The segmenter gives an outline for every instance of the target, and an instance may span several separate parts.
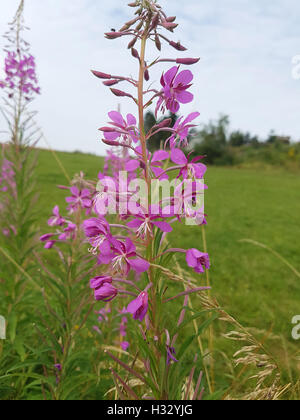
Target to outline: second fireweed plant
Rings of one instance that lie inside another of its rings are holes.
[[[203,181],[206,168],[199,157],[191,159],[180,149],[188,143],[189,130],[200,113],[196,112],[179,118],[173,127],[171,118],[155,125],[146,135],[144,124],[144,114],[150,105],[156,104],[155,114],[177,113],[183,105],[192,102],[194,97],[191,92],[193,73],[184,67],[197,63],[199,58],[157,58],[151,62],[147,55],[147,47],[151,45],[161,52],[163,43],[167,43],[179,52],[187,49],[179,42],[174,42],[165,35],[166,31],[172,34],[177,26],[175,17],[168,17],[156,1],[144,0],[129,4],[135,10],[135,17],[124,25],[120,30],[106,33],[106,38],[113,40],[123,37],[129,38],[128,48],[138,65],[138,77],[134,78],[93,70],[93,74],[102,81],[116,97],[131,100],[137,107],[137,113],[124,115],[112,109],[108,114],[110,123],[100,129],[103,134],[103,142],[114,149],[109,153],[113,171],[111,177],[106,173],[99,173],[98,192],[93,196],[93,216],[84,221],[83,228],[90,247],[89,251],[97,258],[100,273],[89,281],[96,300],[112,306],[116,304],[127,316],[129,341],[122,348],[130,347],[125,360],[111,352],[106,353],[117,363],[118,369],[112,369],[115,386],[120,398],[147,399],[197,399],[203,396],[201,365],[198,355],[190,357],[188,350],[196,335],[189,335],[186,341],[180,342],[182,328],[187,328],[190,321],[203,317],[207,320],[199,324],[198,334],[202,332],[215,317],[206,319],[204,312],[194,312],[188,303],[193,294],[202,293],[206,287],[201,287],[202,274],[210,268],[209,254],[197,249],[170,248],[166,237],[173,229],[174,223],[186,220],[195,225],[206,224],[204,209],[193,206],[206,187]],[[166,181],[171,177],[177,181],[173,195],[160,199],[153,188],[153,183]],[[152,154],[147,151],[147,142],[161,131],[170,133],[163,149]],[[184,254],[187,266],[200,277],[185,277],[173,269],[176,264],[176,254]],[[155,88],[150,81],[151,69],[162,63],[171,63],[171,67],[164,69],[159,86]],[[145,194],[140,201],[136,195],[141,179],[147,186]],[[124,305],[124,292],[133,297]],[[112,205],[116,209],[114,217],[110,215],[108,209]],[[177,300],[182,301],[183,307],[173,305]],[[194,383],[194,374],[198,371],[199,378]]]

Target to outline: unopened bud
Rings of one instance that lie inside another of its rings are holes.
[[[137,41],[138,37],[136,37],[132,39],[128,45],[128,49],[129,49],[133,48]]]
[[[141,29],[143,25],[143,21],[141,19],[141,22],[137,25],[135,29],[136,31],[140,31],[140,29]]]
[[[162,26],[168,30],[173,31],[178,25],[178,24],[170,22],[164,21],[163,23],[162,21]]]
[[[141,15],[143,11],[143,7],[141,7],[134,13],[137,15]]]
[[[128,6],[131,7],[137,7],[139,4],[140,3],[136,1],[136,2],[129,3]]]
[[[172,122],[172,119],[170,118],[166,118],[168,119],[165,119],[160,123],[155,127],[157,128],[162,128],[169,127]]]
[[[135,58],[139,59],[140,58],[139,55],[138,51],[134,48],[132,48],[131,51],[132,56]]]
[[[124,24],[121,28],[119,32],[122,32],[127,30],[131,27],[127,24],[128,23]]]
[[[161,42],[158,35],[156,33],[155,38],[155,44],[158,50],[161,51]]]
[[[120,80],[114,79],[113,80],[109,80],[102,83],[106,86],[112,86],[117,84],[121,81]]]
[[[120,146],[120,143],[116,141],[110,140],[108,140],[102,139],[102,142],[107,145],[112,146]]]
[[[169,44],[174,48],[179,51],[185,51],[188,49],[186,48],[180,44],[180,42],[175,43],[174,41],[169,41]]]
[[[129,21],[124,24],[124,28],[126,25],[127,30],[128,29],[141,18],[139,17],[137,17]]]
[[[148,69],[146,69],[144,73],[144,77],[145,81],[149,81],[150,79],[150,77]]]
[[[99,128],[99,132],[100,131],[107,133],[115,132],[115,128],[111,127],[103,127]]]
[[[130,95],[130,94],[120,90],[112,88],[111,90],[114,95],[118,97],[131,97],[132,99],[132,95]]]
[[[105,33],[105,37],[108,39],[115,39],[121,37],[123,34],[123,32],[107,32],[109,33]]]
[[[97,77],[101,79],[111,79],[111,75],[97,71],[93,70],[91,70],[93,74]]]
[[[176,63],[178,64],[191,65],[195,64],[200,61],[200,58],[178,58],[180,59],[176,59]]]
[[[159,23],[160,17],[158,12],[154,17],[152,21],[151,25],[149,29],[149,33],[150,32],[154,29],[156,28]]]
[[[171,22],[171,23],[175,21],[176,20],[176,16],[170,16],[172,17],[167,17],[166,20],[167,22]]]

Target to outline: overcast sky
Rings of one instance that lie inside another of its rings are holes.
[[[279,134],[291,135],[295,139],[300,139],[300,81],[292,78],[292,58],[300,53],[300,0],[186,0],[161,0],[161,4],[169,15],[176,15],[180,25],[174,38],[189,47],[189,51],[181,56],[200,56],[202,61],[194,67],[195,80],[192,90],[195,95],[195,101],[181,109],[184,114],[196,110],[202,112],[198,123],[205,123],[223,113],[230,115],[232,129],[242,129],[265,138],[272,128]],[[117,108],[119,101],[88,71],[92,68],[113,74],[136,75],[138,63],[128,53],[124,40],[108,41],[103,36],[104,31],[119,27],[132,16],[133,9],[129,8],[126,0],[26,0],[25,5],[25,19],[32,30],[25,35],[32,45],[32,52],[36,57],[42,94],[34,104],[39,113],[38,119],[51,146],[59,150],[80,150],[101,154],[104,150],[98,130],[107,120],[107,112]],[[18,5],[18,0],[0,0],[1,9],[0,20],[0,32],[4,33]],[[133,105],[125,99],[121,101],[122,112],[135,112]],[[177,52],[169,47],[163,50],[162,56],[180,56]],[[159,80],[159,71],[152,73],[152,82]],[[149,53],[152,58],[158,53],[153,49]],[[168,65],[157,70],[161,71],[167,69]],[[3,123],[0,119],[1,131]]]

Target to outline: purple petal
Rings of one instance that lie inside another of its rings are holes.
[[[115,111],[112,111],[108,113],[108,114],[112,121],[121,126],[124,126],[125,124],[125,122],[122,116],[119,112]]]
[[[169,152],[161,150],[160,151],[156,151],[153,155],[152,160],[152,164],[159,161],[165,160],[169,158]]]
[[[135,117],[131,114],[128,114],[127,117],[127,124],[130,126],[135,126],[137,122]]]
[[[179,67],[175,66],[174,66],[165,73],[163,77],[166,84],[169,85],[171,84],[178,71]]]
[[[129,263],[132,269],[138,273],[142,273],[147,271],[149,269],[150,265],[147,261],[140,258],[135,258],[137,259],[129,260]]]
[[[179,149],[172,149],[171,154],[171,160],[175,163],[179,165],[185,165],[189,162],[188,161],[184,153]]]
[[[199,112],[195,112],[190,114],[189,114],[185,120],[184,119],[183,125],[185,125],[190,122],[191,122],[197,118],[201,115]]]
[[[184,85],[188,85],[193,79],[193,73],[189,70],[185,70],[181,72],[180,72],[176,78],[174,82],[174,87],[176,87],[180,84]]]
[[[139,228],[143,223],[143,221],[136,219],[132,221],[128,223],[127,222],[127,226],[134,229],[137,228]]]
[[[79,196],[79,191],[77,187],[75,186],[74,186],[70,188],[70,190],[73,196],[77,196],[75,197]]]
[[[174,229],[166,222],[155,221],[155,222],[152,223],[159,228],[161,230],[166,233],[168,233],[172,231]]]
[[[127,162],[125,167],[126,171],[131,172],[135,171],[139,166],[140,168],[140,164],[139,160],[129,160],[131,161]]]
[[[107,140],[113,140],[111,141],[115,140],[120,137],[121,134],[117,132],[105,132],[104,134],[104,138]]]
[[[195,256],[193,251],[197,251],[195,250],[191,249],[187,251],[186,255],[186,259],[188,266],[193,268],[197,266],[197,260],[196,256]]]
[[[58,217],[60,216],[59,213],[59,206],[55,206],[53,210],[53,214]]]
[[[194,98],[194,95],[189,92],[185,91],[181,91],[183,92],[179,92],[176,97],[177,97],[177,99],[180,103],[185,104],[192,102]]]

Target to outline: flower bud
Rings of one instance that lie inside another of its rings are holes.
[[[171,46],[179,51],[186,51],[187,49],[178,42],[176,43],[172,41],[169,41],[169,45]]]
[[[102,131],[107,133],[114,132],[117,130],[113,127],[102,127],[98,129],[100,130],[98,131]]]
[[[150,77],[148,69],[146,69],[144,73],[144,77],[145,81],[149,81],[150,79]]]
[[[155,38],[155,44],[158,50],[161,51],[161,42],[158,35],[156,33]]]
[[[127,48],[129,49],[133,48],[137,41],[138,37],[134,37],[130,42],[131,43],[129,43]]]
[[[191,65],[195,64],[200,61],[200,58],[178,58],[180,59],[176,59],[176,63],[178,64]]]
[[[166,20],[167,22],[171,22],[171,23],[175,21],[176,20],[176,16],[169,16],[171,17],[167,17]]]
[[[123,32],[107,32],[109,33],[105,33],[105,37],[108,39],[113,39],[111,40],[121,37],[123,34]]]
[[[113,80],[109,80],[102,83],[106,86],[112,86],[117,84],[121,81],[120,80],[114,79]]]
[[[131,7],[135,7],[139,6],[139,2],[137,1],[135,2],[129,3],[128,6]]]
[[[55,234],[45,234],[44,236],[43,234],[40,238],[40,241],[45,242],[50,240],[54,235]]]
[[[97,71],[93,70],[91,70],[93,74],[97,77],[101,79],[111,79],[111,75]]]
[[[121,144],[119,142],[111,140],[102,139],[102,142],[107,145],[110,146],[120,146]]]
[[[169,127],[172,122],[172,119],[170,118],[166,119],[165,119],[160,123],[155,126],[155,128],[162,128]]]
[[[132,48],[131,51],[132,56],[135,58],[139,59],[140,58],[139,55],[138,51],[134,48]]]
[[[127,30],[131,27],[127,24],[128,23],[124,24],[121,28],[119,32],[122,32]]]
[[[164,21],[161,23],[164,28],[168,30],[173,31],[178,25],[178,24],[170,22]]]
[[[142,29],[143,24],[143,20],[141,20],[141,22],[137,25],[135,29],[136,31],[140,31],[141,27]]]
[[[123,91],[117,89],[113,89],[113,87],[111,90],[114,95],[118,97],[131,97],[132,99],[132,95],[129,94]]]
[[[159,13],[156,13],[152,21],[150,26],[149,31],[150,32],[154,29],[156,28],[159,23],[160,18]]]

